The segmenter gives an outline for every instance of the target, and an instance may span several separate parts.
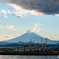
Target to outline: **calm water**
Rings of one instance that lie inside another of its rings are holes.
[[[56,55],[52,56],[26,56],[14,55],[0,55],[0,59],[59,59],[58,56],[54,56]]]

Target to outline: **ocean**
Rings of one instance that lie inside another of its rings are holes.
[[[23,56],[25,55],[0,55],[0,59],[59,59],[59,56],[57,55],[44,56],[38,55],[40,56],[33,56],[35,55],[31,56],[28,55],[27,57],[27,55]]]

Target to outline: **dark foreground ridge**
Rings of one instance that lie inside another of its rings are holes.
[[[22,52],[16,51],[14,52],[0,52],[0,55],[59,55],[59,52],[52,52],[46,53],[34,52]]]

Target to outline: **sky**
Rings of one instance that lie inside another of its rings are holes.
[[[41,36],[46,38],[46,37],[52,40],[59,40],[59,0],[0,0],[0,41],[8,40],[14,38],[15,38],[24,34],[25,33],[33,32]]]

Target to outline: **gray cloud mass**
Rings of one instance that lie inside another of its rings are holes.
[[[47,15],[52,15],[59,14],[59,0],[0,0],[3,1],[5,3],[10,3],[15,4],[23,8],[23,9],[30,10],[34,10],[38,12],[41,12]]]

